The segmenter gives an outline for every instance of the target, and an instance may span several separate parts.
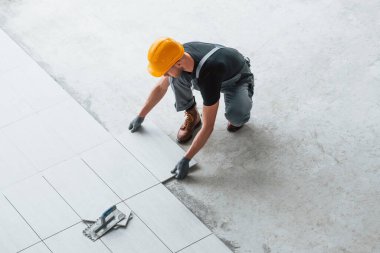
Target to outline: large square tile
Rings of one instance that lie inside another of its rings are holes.
[[[173,195],[161,184],[160,184],[131,198],[125,202],[156,235],[174,252],[179,250],[203,238],[212,232],[200,221]]]
[[[10,86],[18,98],[22,98],[24,100],[36,111],[52,106],[70,98],[70,97],[41,67],[36,64],[31,64],[19,67],[9,70],[5,73],[0,74],[0,84]]]
[[[42,239],[52,235],[80,221],[80,219],[67,203],[62,198],[48,183],[40,174],[23,181],[4,190],[4,194],[12,204],[30,225],[33,229]]]
[[[38,170],[43,170],[68,158],[73,156],[75,154],[56,132],[46,126],[38,115],[34,115],[3,128],[2,130],[3,134],[7,136],[25,155],[32,162]]]
[[[84,236],[82,232],[86,227],[83,223],[79,223],[49,238],[44,241],[49,248],[55,253],[69,253],[73,252],[84,253],[110,253],[110,250],[105,246],[101,240],[98,240],[94,242],[88,238]]]
[[[0,116],[1,114],[0,121],[0,128],[22,118],[33,113],[34,112],[30,105],[26,101],[24,98],[17,95],[8,84],[0,82]]]
[[[15,252],[23,249],[39,241],[40,240],[30,227],[22,218],[19,214],[10,203],[6,200],[2,194],[0,196],[0,226],[1,224],[0,233],[0,252]]]
[[[152,252],[157,253],[169,253],[171,252],[152,232],[136,215],[129,221],[128,226],[124,229],[120,228],[105,235],[102,239],[107,246],[109,248],[115,253],[123,253],[127,252],[140,253],[148,253]],[[117,207],[119,210],[125,213],[128,213],[130,209],[123,203],[120,203]]]
[[[207,253],[211,252],[224,253],[232,253],[215,235],[211,235],[207,237],[180,251],[178,252],[183,253]]]
[[[41,119],[48,125],[69,145],[71,149],[78,153],[82,152],[94,146],[103,142],[108,139],[113,138],[96,120],[73,99],[69,99],[63,103],[40,112]]]
[[[148,121],[145,120],[140,130],[132,134],[129,130],[116,138],[153,174],[162,182],[174,176],[170,172],[175,166],[180,159],[184,156],[185,152],[165,134],[157,127]],[[190,167],[195,164],[195,160],[191,159]]]
[[[132,196],[150,187],[159,183],[159,181],[145,168],[141,164],[133,155],[122,146],[119,142],[112,140],[96,147],[87,152],[83,153],[81,156],[85,161],[123,200]]]
[[[103,212],[111,206],[121,201],[99,177],[81,160],[77,158],[75,158],[55,166],[43,172],[46,179],[59,193],[81,217],[82,219],[93,220],[97,219]]]
[[[14,183],[30,176],[37,173],[37,169],[33,165],[17,147],[11,142],[9,140],[0,130],[0,175],[1,173],[0,180],[0,189],[3,189],[8,186]]]

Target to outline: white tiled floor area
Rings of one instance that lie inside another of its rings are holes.
[[[184,152],[153,124],[146,122],[141,132],[134,134],[128,132],[114,138],[104,129],[45,72],[0,29],[0,191],[0,252],[101,252],[167,253],[174,252],[230,252],[227,247],[178,200],[161,183],[171,177],[170,170],[183,154]],[[114,204],[118,204],[118,208],[127,212],[132,210],[134,216],[126,229],[119,229],[94,242],[83,236],[82,231],[85,227],[81,219],[96,219],[105,209]]]

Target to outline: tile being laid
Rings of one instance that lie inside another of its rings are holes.
[[[128,131],[117,137],[117,138],[144,166],[162,182],[174,176],[170,172],[175,166],[180,159],[184,156],[185,152],[156,126],[148,121],[149,122],[144,121],[144,123],[138,132],[132,133]],[[196,164],[193,158],[190,163],[190,167]]]
[[[0,116],[1,114],[0,121],[0,128],[4,126],[22,118],[33,113],[34,112],[30,105],[21,97],[20,97],[12,91],[11,87],[5,84],[0,83]]]
[[[75,158],[50,168],[43,173],[46,179],[57,191],[83,219],[91,220],[95,220],[107,209],[113,205],[121,201],[93,171],[81,160],[77,158]]]
[[[33,163],[38,170],[43,170],[74,155],[75,154],[65,142],[52,130],[44,124],[38,115],[34,115],[12,124],[2,129],[3,134],[6,135],[9,140],[14,143],[17,148]]]
[[[30,56],[25,53],[22,49],[22,48],[17,45],[1,28],[0,30],[0,56],[1,54],[0,61],[0,75],[5,72],[13,68],[23,66],[29,65],[34,63]]]
[[[82,232],[86,227],[83,223],[79,223],[49,238],[44,241],[49,248],[50,248],[52,252],[57,253],[67,253],[71,252],[90,253],[110,253],[106,246],[105,246],[100,239],[94,242],[88,238],[84,236]]]
[[[37,244],[30,247],[26,249],[21,251],[21,253],[51,253],[51,252],[43,242],[41,242]]]
[[[80,219],[72,209],[46,181],[40,174],[32,177],[18,183],[4,190],[4,194],[11,203],[39,236],[43,239],[68,227],[80,221]]]
[[[127,227],[124,229],[120,228],[109,233],[102,237],[102,240],[112,252],[117,253],[133,252],[134,253],[145,253],[149,252],[160,253],[172,253],[157,237],[139,218],[138,216],[134,215],[132,220],[129,221]],[[128,213],[130,209],[123,202],[116,206],[119,210],[125,213]]]
[[[39,112],[41,119],[55,131],[76,153],[80,153],[94,146],[103,142],[108,139],[111,139],[112,137],[86,110],[73,99],[70,99],[60,104]]]
[[[173,195],[161,184],[160,184],[145,191],[127,200],[126,203],[133,211],[173,252],[180,250],[212,233],[201,221],[200,221]]]
[[[21,67],[12,69],[0,75],[0,81],[1,85],[6,85],[13,88],[12,89],[17,96],[25,101],[36,111],[46,108],[64,101],[65,100],[70,99],[70,97],[41,67],[36,64],[31,64]]]
[[[0,175],[1,173],[0,180],[0,189],[3,189],[8,186],[14,183],[30,176],[37,173],[36,169],[33,165],[17,147],[7,139],[0,130]]]
[[[132,156],[120,143],[115,140],[111,140],[86,152],[81,155],[82,158],[123,200],[128,198],[150,187],[159,183],[159,181]]]
[[[180,251],[178,252],[181,253],[202,253],[209,252],[228,253],[232,253],[232,251],[225,246],[214,234],[211,235],[199,241]]]
[[[1,225],[0,234],[0,252],[14,252],[19,251],[41,240],[38,237],[12,206],[6,199],[3,195],[0,195],[0,227]]]

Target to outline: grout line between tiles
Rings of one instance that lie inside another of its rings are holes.
[[[75,213],[82,221],[82,217],[77,212],[66,200],[58,191],[47,179],[45,176],[42,176],[44,179],[50,186],[65,202]]]
[[[127,198],[124,199],[120,196],[113,190],[111,186],[109,186],[105,180],[92,168],[90,164],[89,164],[82,158],[80,159],[88,166],[90,170],[92,170],[95,175],[113,192],[121,201],[116,204],[118,204],[133,197],[150,189],[160,184],[161,184],[158,180],[157,183],[139,192],[132,195]]]
[[[53,253],[53,252],[48,246],[45,242],[46,241],[42,241],[43,244],[47,247],[49,251]]]
[[[144,221],[137,213],[133,211],[134,215],[138,217],[145,226],[160,240],[163,245],[167,247],[167,249],[171,252],[173,252],[155,232],[147,225]],[[124,205],[125,204],[131,211],[132,209],[127,203],[123,201]]]
[[[152,188],[153,188],[161,184],[163,184],[159,182],[155,184],[135,194],[121,201],[125,201],[130,199],[136,196],[149,190]]]
[[[17,253],[22,252],[38,244],[44,242],[41,240],[29,246],[18,251],[17,252]]]
[[[82,158],[80,158],[93,173],[108,187],[121,201],[123,199],[107,184],[103,178],[101,178],[93,168]]]
[[[45,241],[50,238],[60,233],[62,233],[62,232],[67,230],[81,223],[83,221],[79,221],[63,229],[59,230],[59,231],[52,234],[43,239],[42,241]]]
[[[35,171],[36,172],[32,174],[16,181],[0,189],[1,193],[2,192],[7,189],[12,187],[12,186],[22,182],[28,179],[43,173],[43,172],[48,170],[56,166],[75,158],[81,158],[81,154],[82,154],[107,142],[112,140],[112,138],[111,138],[93,146],[93,147],[87,149],[79,153],[64,159],[65,160],[60,161],[49,166],[43,169],[39,170],[38,169],[34,163],[25,155],[23,151],[19,149],[16,145],[14,145],[15,147],[24,157],[32,166],[32,167]],[[10,139],[9,141],[13,144],[14,144]],[[0,131],[1,133],[1,128]]]
[[[40,240],[40,241],[35,244],[37,244],[38,243],[43,241],[41,237],[40,236],[28,222],[22,215],[18,210],[7,197],[3,194],[4,197],[14,209],[26,223],[32,230],[37,236]],[[47,247],[50,251],[51,252],[52,252],[49,247]],[[34,244],[30,246],[28,247],[30,247],[34,245],[36,245]],[[46,243],[45,245],[47,246]]]
[[[49,251],[53,253],[53,252],[43,240],[41,241],[39,241],[39,242],[32,245],[17,252],[18,253],[24,252],[26,250],[40,243],[43,243]]]
[[[212,235],[213,235],[212,231],[211,233],[205,236],[204,237],[197,240],[193,242],[181,249],[175,252],[178,253],[183,250],[193,245],[206,238]]]
[[[107,244],[101,239],[103,238],[99,238],[99,242],[100,240],[102,244],[112,253],[114,252],[107,246],[109,245],[105,245]]]
[[[82,218],[79,214],[68,202],[58,191],[46,178],[45,176],[42,176],[44,179],[52,188],[62,199],[75,213],[80,219],[80,221],[64,229],[45,238],[44,239],[43,241],[47,240],[48,238],[52,237],[57,234],[62,232],[78,224],[82,223]],[[111,252],[112,252],[109,248],[105,245],[107,249]],[[102,242],[103,244],[105,243],[103,242]]]

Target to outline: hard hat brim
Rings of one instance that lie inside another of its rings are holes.
[[[156,69],[154,65],[152,64],[148,64],[147,68],[149,73],[153,76],[156,77],[160,77],[164,75],[167,71],[167,70],[165,71],[161,70],[161,71]]]

